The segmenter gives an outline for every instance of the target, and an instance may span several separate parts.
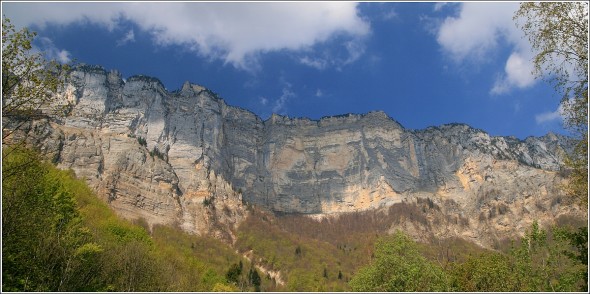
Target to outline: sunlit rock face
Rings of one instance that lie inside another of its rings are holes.
[[[128,218],[145,218],[149,223],[176,225],[191,233],[209,233],[232,240],[232,232],[246,215],[245,203],[252,203],[278,212],[328,215],[374,209],[429,198],[446,213],[452,213],[471,220],[468,225],[456,225],[452,234],[477,240],[486,235],[486,231],[520,233],[535,219],[550,220],[564,214],[575,213],[573,208],[560,204],[561,194],[558,187],[563,180],[558,174],[563,155],[573,144],[568,137],[552,134],[537,138],[531,137],[523,141],[512,137],[493,137],[484,132],[462,124],[451,124],[419,130],[408,130],[382,112],[344,115],[313,120],[274,115],[264,121],[250,111],[228,105],[209,89],[186,82],[180,90],[169,93],[155,77],[135,76],[124,81],[119,73],[92,66],[80,66],[71,73],[60,97],[62,103],[71,103],[67,117],[38,124],[44,135],[38,139],[46,150],[55,152],[59,167],[74,170],[79,177],[85,178],[92,187],[122,215]],[[489,218],[489,210],[503,204],[509,208]]]

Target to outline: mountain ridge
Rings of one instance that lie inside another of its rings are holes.
[[[119,71],[84,65],[73,69],[58,99],[60,105],[70,105],[66,118],[33,122],[37,130],[36,140],[46,152],[56,153],[58,167],[72,169],[89,184],[122,215],[128,218],[144,218],[151,224],[176,224],[189,233],[208,234],[231,240],[235,239],[232,233],[247,216],[247,204],[259,205],[275,212],[330,215],[382,208],[428,198],[447,212],[474,219],[495,205],[509,205],[511,211],[505,215],[469,225],[451,224],[454,236],[469,236],[484,245],[490,243],[489,232],[506,232],[519,235],[531,223],[533,216],[548,222],[565,213],[576,213],[571,208],[554,204],[556,197],[565,197],[557,188],[564,180],[559,174],[563,154],[572,147],[570,138],[555,134],[521,140],[514,137],[494,136],[465,124],[453,123],[416,130],[406,129],[383,111],[322,117],[318,120],[295,118],[273,114],[265,120],[249,110],[229,105],[214,92],[202,86],[185,82],[181,89],[169,92],[157,78],[135,75],[124,81]],[[515,228],[505,227],[512,222]]]
[[[325,115],[317,119],[303,116],[299,117],[278,114],[273,112],[269,117],[265,119],[260,115],[251,110],[241,106],[228,104],[224,98],[214,91],[200,84],[191,82],[187,79],[178,89],[168,90],[160,79],[153,76],[141,74],[134,74],[125,79],[121,75],[121,80],[125,83],[128,81],[145,81],[158,83],[163,90],[173,95],[178,94],[188,87],[195,86],[201,88],[210,94],[213,99],[218,99],[228,106],[248,112],[258,117],[263,122],[269,121],[274,116],[280,117],[284,119],[318,122],[325,119],[340,118],[344,118],[352,116],[365,116],[371,113],[383,113],[391,120],[398,124],[403,128],[408,130],[417,132],[426,130],[432,128],[440,128],[448,126],[463,125],[475,130],[490,134],[486,130],[472,126],[466,123],[460,122],[451,122],[428,126],[421,128],[407,128],[400,122],[382,110],[376,109],[361,113],[354,113],[350,112],[341,114]],[[74,67],[72,70],[77,70],[102,73],[107,75],[110,71],[100,65],[93,65],[82,63]],[[546,134],[541,136],[530,135],[522,139],[512,135],[490,135],[494,137],[513,137],[523,142],[528,138],[540,138],[552,134],[562,138],[571,138],[568,136],[550,131]],[[117,69],[110,70],[120,76],[120,73]]]

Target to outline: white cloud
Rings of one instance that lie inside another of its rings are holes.
[[[562,120],[563,116],[563,107],[560,105],[555,111],[542,113],[535,116],[535,120],[537,124],[542,124],[552,122],[558,120]]]
[[[439,29],[437,39],[439,43],[447,53],[449,53],[455,60],[460,61],[466,58],[484,58],[489,51],[497,46],[499,39],[507,34],[513,29],[517,29],[512,19],[512,15],[518,7],[518,3],[463,3],[460,7],[460,14],[456,17],[447,17],[443,22]]]
[[[534,84],[535,79],[532,73],[534,66],[532,62],[532,56],[524,58],[517,52],[513,52],[506,62],[505,73],[501,77],[497,79],[490,93],[496,95],[504,94],[508,92],[513,88],[526,88]]]
[[[134,30],[132,29],[130,29],[124,37],[117,41],[117,46],[121,46],[131,42],[133,42],[135,41],[135,37]]]
[[[282,95],[276,100],[272,109],[272,113],[283,114],[286,110],[286,109],[285,105],[289,98],[296,97],[295,93],[291,90],[289,86],[282,88]]]
[[[57,60],[62,63],[68,63],[71,61],[70,54],[68,51],[64,50],[60,50],[57,55]]]
[[[360,58],[364,53],[366,48],[364,44],[364,43],[361,42],[357,40],[352,40],[345,43],[345,46],[348,53],[348,57],[342,62],[342,65],[346,65],[354,62]]]
[[[328,67],[329,61],[325,59],[321,58],[315,58],[308,56],[304,56],[299,59],[300,63],[317,69],[320,70],[326,69]]]
[[[515,113],[516,113],[520,112],[521,106],[520,102],[518,101],[516,101],[513,106],[514,112]]]
[[[333,68],[339,71],[344,67],[357,61],[365,53],[366,47],[362,40],[359,38],[354,38],[356,39],[349,40],[342,43],[342,48],[332,47],[324,49],[320,56],[312,56],[306,55],[297,59],[301,64],[312,67],[319,70],[323,70],[329,68]]]
[[[491,90],[490,94],[504,94],[515,88],[525,88],[531,86],[535,81],[532,71],[533,67],[532,60],[533,54],[530,44],[522,32],[516,25],[513,16],[520,3],[482,3],[471,2],[467,3],[461,3],[458,17],[447,17],[440,26],[437,33],[437,40],[443,50],[447,54],[455,61],[459,63],[467,61],[478,63],[488,62],[490,58],[501,44],[508,44],[513,51],[506,61],[504,71],[496,81]]]
[[[381,16],[380,16],[382,20],[388,21],[389,20],[397,19],[399,16],[398,14],[394,9],[390,8],[390,9],[382,11]]]
[[[10,2],[2,4],[3,14],[10,19],[17,29],[33,25],[39,26],[43,28],[49,23],[60,25],[67,25],[76,22],[90,22],[102,25],[111,30],[115,28],[121,16],[122,9],[126,4],[120,3],[113,5],[109,5],[105,3],[26,3]]]
[[[442,10],[443,7],[449,4],[448,2],[436,2],[434,5],[433,10],[437,12],[441,10]]]
[[[324,95],[322,90],[321,89],[317,89],[315,95],[317,97],[322,97]]]
[[[534,66],[531,60],[534,57],[527,53],[524,57],[520,52],[513,52],[508,59],[506,63],[505,70],[507,77],[507,81],[514,84],[520,88],[526,88],[534,83],[534,77],[531,72],[534,70]]]
[[[263,104],[261,105],[266,106],[268,103],[268,99],[266,97],[260,96],[262,97],[259,97],[260,104]]]
[[[66,50],[57,48],[51,39],[45,37],[41,37],[40,42],[41,48],[35,48],[35,51],[44,52],[45,56],[48,60],[55,60],[63,64],[71,62],[71,53]]]
[[[327,41],[335,35],[344,34],[354,38],[368,34],[370,30],[369,23],[359,17],[356,3],[346,2],[316,2],[312,3],[296,2],[281,3],[277,2],[255,3],[164,3],[136,2],[118,3],[9,3],[3,4],[4,13],[20,26],[38,25],[43,26],[49,23],[65,25],[77,22],[89,22],[102,25],[111,30],[117,27],[123,19],[133,22],[142,30],[151,33],[156,43],[160,45],[183,45],[206,57],[217,58],[240,68],[247,68],[255,64],[259,54],[272,51],[287,50],[297,51],[309,48],[315,44]]]

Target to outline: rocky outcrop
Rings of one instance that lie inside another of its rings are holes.
[[[427,198],[452,213],[473,220],[468,227],[457,227],[453,234],[478,240],[487,231],[521,233],[532,218],[549,219],[572,212],[573,208],[559,205],[555,199],[562,196],[557,188],[563,179],[559,175],[562,156],[573,145],[567,137],[551,134],[538,138],[530,137],[523,141],[512,137],[496,137],[463,124],[451,124],[419,130],[408,130],[382,112],[325,117],[319,120],[273,115],[265,121],[249,111],[228,105],[209,89],[186,82],[180,90],[169,93],[157,79],[143,76],[133,76],[124,81],[119,73],[92,66],[80,66],[73,71],[67,80],[67,87],[60,97],[61,104],[71,104],[67,118],[39,122],[45,135],[39,140],[44,149],[55,151],[59,167],[72,169],[83,178],[122,215],[129,218],[143,217],[150,223],[175,224],[191,233],[211,233],[232,240],[232,230],[246,215],[244,203],[256,204],[277,212],[316,214],[326,215],[374,209]],[[479,215],[504,206],[501,218]]]

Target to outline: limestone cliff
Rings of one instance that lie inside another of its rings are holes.
[[[79,66],[69,75],[65,91],[60,96],[61,104],[70,103],[67,117],[36,122],[36,139],[47,152],[53,151],[59,167],[72,169],[83,178],[122,215],[128,218],[144,217],[149,223],[175,224],[192,233],[210,233],[232,240],[231,230],[247,215],[243,203],[253,203],[277,212],[329,215],[386,207],[399,203],[430,199],[445,213],[469,220],[469,224],[451,225],[451,234],[471,239],[481,244],[488,244],[490,233],[520,234],[534,218],[549,221],[563,214],[579,213],[574,208],[560,205],[559,184],[564,180],[558,175],[562,156],[572,145],[567,137],[551,134],[538,138],[530,137],[523,141],[512,137],[493,137],[483,131],[461,124],[451,124],[419,130],[408,130],[382,112],[336,116],[313,120],[274,115],[265,121],[249,111],[228,105],[209,89],[186,82],[180,90],[169,93],[157,79],[143,76],[133,76],[124,81],[119,73],[94,66]],[[492,217],[490,210],[505,207]]]

